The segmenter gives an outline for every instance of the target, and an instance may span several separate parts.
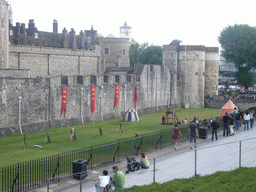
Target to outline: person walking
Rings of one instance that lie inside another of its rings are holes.
[[[250,128],[252,129],[254,125],[254,119],[255,117],[254,110],[251,110],[250,115]]]
[[[233,114],[230,114],[229,125],[229,132],[230,136],[234,135],[234,130],[233,129],[234,123],[234,119]]]
[[[196,121],[194,120],[193,120],[189,127],[189,132],[188,130],[189,134],[188,132],[190,140],[190,149],[192,149],[192,142],[194,139],[194,145],[195,149],[197,147],[196,142],[196,137],[198,137],[198,133],[196,123],[195,125]]]
[[[211,123],[212,138],[212,142],[214,138],[214,134],[217,142],[218,141],[217,132],[218,127],[219,129],[219,124],[217,123],[215,118],[214,118]]]
[[[227,111],[223,117],[223,135],[225,138],[225,132],[227,136],[228,138],[228,134],[229,130],[228,132],[229,126],[229,117]]]
[[[246,126],[248,131],[249,129],[249,127],[250,115],[248,111],[246,111],[244,115],[244,122],[245,126],[244,127],[244,131],[246,131]]]
[[[182,135],[179,128],[178,127],[176,123],[175,126],[172,130],[173,134],[174,134],[173,139],[173,140],[175,144],[174,149],[177,150],[177,145],[179,141],[180,137],[181,135],[182,137]]]
[[[241,116],[239,111],[238,113],[235,113],[235,130],[239,130],[240,124],[240,120]]]

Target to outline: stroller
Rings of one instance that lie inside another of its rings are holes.
[[[129,173],[130,171],[133,172],[140,169],[139,163],[137,162],[136,161],[134,157],[128,158],[130,157],[126,156],[127,160],[127,169],[126,173]]]

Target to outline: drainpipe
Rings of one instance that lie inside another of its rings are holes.
[[[80,112],[81,116],[82,124],[84,124],[83,113],[83,92],[84,88],[81,88],[81,111]]]
[[[21,136],[23,133],[22,134],[21,120],[21,96],[18,97],[19,101],[19,115],[18,113],[19,117],[19,125]]]

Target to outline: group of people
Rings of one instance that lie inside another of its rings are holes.
[[[120,170],[119,171],[118,166],[114,166],[112,167],[113,177],[108,176],[108,171],[106,170],[103,171],[103,175],[93,179],[95,182],[96,180],[95,187],[98,192],[99,191],[107,191],[109,186],[110,188],[112,184],[116,189],[121,189],[124,187],[125,181],[125,177],[124,173]],[[145,154],[146,153],[142,153],[140,158],[141,162],[137,164],[138,169],[147,169],[150,167],[150,163],[148,159]]]
[[[229,114],[228,115],[227,111],[223,117],[223,136],[228,136],[229,133],[233,134],[232,133],[234,127],[234,130],[239,130],[240,126],[241,128],[242,122],[244,125],[244,131],[248,130],[251,128],[253,128],[254,124],[255,117],[254,110],[252,110],[249,112],[248,110],[244,112],[239,110],[235,107],[233,111]]]
[[[188,134],[189,134],[190,145],[190,149],[192,149],[193,142],[194,140],[194,147],[196,148],[197,144],[196,146],[196,138],[199,137],[198,132],[198,128],[197,130],[199,123],[199,118],[194,117],[194,118],[189,126]],[[175,146],[174,144],[174,149],[177,150],[177,145],[179,141],[180,137],[181,135],[182,137],[182,135],[179,128],[178,127],[176,123],[175,126],[172,130],[173,134],[173,136],[172,134],[173,139]]]

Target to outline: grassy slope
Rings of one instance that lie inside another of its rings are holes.
[[[240,168],[233,171],[227,172],[217,172],[214,174],[201,177],[195,177],[187,179],[178,179],[160,184],[153,184],[145,186],[138,187],[134,187],[127,189],[121,191],[138,192],[192,192],[190,191],[199,192],[218,192],[216,191],[235,192],[246,191],[251,192],[256,191],[256,184],[255,180],[256,176],[256,168]]]
[[[76,125],[72,126],[76,129],[77,140],[70,142],[69,140],[71,127],[67,127],[59,128],[26,134],[28,139],[28,145],[40,145],[44,148],[36,148],[30,147],[25,150],[23,146],[20,150],[19,147],[23,140],[23,136],[19,135],[0,138],[0,157],[1,167],[27,161],[49,156],[78,149],[83,149],[92,146],[104,144],[133,137],[135,132],[139,132],[141,134],[146,134],[170,128],[170,126],[160,126],[161,118],[164,114],[163,110],[162,112],[140,115],[140,122],[123,122],[122,119],[115,119],[98,122],[88,123],[81,125]],[[186,117],[189,121],[195,116],[200,117],[200,119],[211,118],[219,115],[219,109],[180,109],[177,113],[180,120],[184,120]],[[44,143],[44,142],[47,131],[51,137],[52,143]],[[120,122],[123,123],[123,133],[116,132],[117,129]],[[101,126],[103,130],[103,136],[100,136],[98,129]]]

